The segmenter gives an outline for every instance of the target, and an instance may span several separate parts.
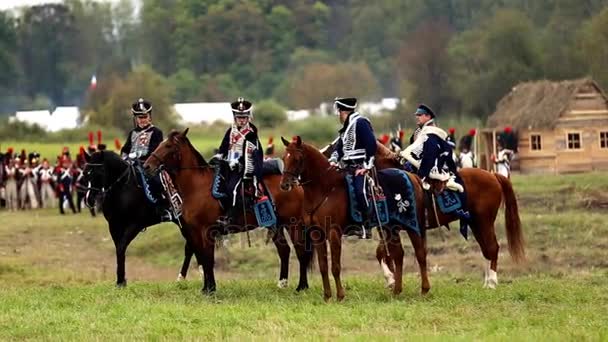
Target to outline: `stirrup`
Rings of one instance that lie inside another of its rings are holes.
[[[232,218],[228,216],[220,216],[216,221],[217,224],[224,226],[231,224]]]
[[[160,214],[161,222],[172,222],[173,220],[173,216],[170,210],[165,210]]]

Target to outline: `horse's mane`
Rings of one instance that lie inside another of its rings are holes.
[[[122,165],[127,163],[116,153],[110,150],[101,150],[103,151],[98,151],[93,154],[93,156],[96,154],[100,155],[103,162],[111,165],[114,167],[118,167]]]
[[[198,166],[205,167],[209,166],[208,165],[208,164],[204,158],[200,153],[192,144],[187,136],[181,136],[187,144],[190,149],[194,155],[197,161]],[[176,131],[172,131],[169,135],[168,139],[172,139],[176,136],[180,134],[180,132]]]

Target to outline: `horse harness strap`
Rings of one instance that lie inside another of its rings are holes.
[[[310,210],[308,214],[309,214],[311,222],[314,214],[328,199],[330,193],[334,191],[336,186],[334,185],[327,193],[326,191],[324,198],[311,210]]]

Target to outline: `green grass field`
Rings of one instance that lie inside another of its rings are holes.
[[[462,239],[457,231],[431,231],[428,238],[431,291],[426,297],[419,296],[419,278],[411,247],[404,236],[406,255],[404,293],[395,298],[384,287],[384,280],[374,257],[375,242],[346,240],[343,249],[343,277],[347,290],[345,302],[323,303],[319,276],[316,267],[310,274],[311,290],[295,294],[298,272],[295,257],[292,252],[289,289],[277,289],[278,261],[272,244],[265,244],[265,231],[256,231],[252,233],[253,246],[248,248],[244,234],[229,237],[227,245],[216,252],[218,292],[210,297],[200,295],[201,280],[193,264],[188,282],[174,283],[182,259],[183,242],[176,228],[168,224],[152,227],[138,237],[130,247],[127,259],[128,288],[114,288],[114,249],[103,217],[92,218],[87,214],[60,216],[53,210],[12,213],[0,211],[0,340],[42,339],[46,340],[177,339],[244,339],[275,340],[291,339],[422,340],[448,338],[462,340],[608,340],[608,252],[608,214],[605,209],[608,173],[561,176],[515,176],[513,180],[519,201],[523,227],[527,243],[527,263],[515,265],[508,256],[501,212],[497,225],[501,251],[498,276],[499,284],[496,290],[482,289],[484,261],[475,242]]]

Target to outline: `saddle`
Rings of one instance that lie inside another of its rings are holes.
[[[214,166],[214,177],[211,191],[213,198],[219,201],[223,208],[232,208],[233,212],[235,207],[245,208],[246,211],[251,211],[255,214],[258,225],[262,227],[271,227],[275,226],[277,221],[272,196],[263,183],[264,191],[265,194],[259,198],[254,197],[255,190],[250,187],[243,189],[246,195],[244,201],[237,196],[235,206],[231,205],[233,201],[233,194],[228,192],[225,176],[223,172],[225,163],[221,162]],[[282,174],[282,160],[269,160],[264,162],[263,175],[274,174]],[[245,185],[241,179],[236,186],[237,188]]]
[[[165,170],[161,170],[158,175],[151,177],[146,176],[140,161],[135,161],[133,165],[135,174],[139,184],[141,186],[148,201],[155,206],[163,206],[163,199],[167,199],[169,203],[169,208],[173,217],[176,218],[180,217],[182,212],[183,201],[175,188],[169,175]]]
[[[430,179],[430,189],[425,189],[425,208],[433,208],[432,209],[436,215],[437,210],[446,215],[455,214],[460,220],[460,234],[466,239],[468,239],[468,227],[471,221],[471,216],[466,207],[466,191],[460,191],[446,186],[447,181],[442,181]],[[425,210],[425,221],[427,226],[429,226],[428,220],[429,210]],[[456,179],[457,184],[464,189],[464,185],[458,176]]]
[[[406,172],[394,168],[390,168],[377,171],[378,182],[384,193],[380,198],[375,201],[377,213],[380,220],[383,225],[392,221],[408,228],[419,234],[421,233],[418,223],[415,195],[415,190]],[[361,213],[357,210],[355,189],[353,183],[353,176],[347,174],[345,178],[349,201],[349,210],[352,221],[359,223],[362,217]],[[376,212],[373,212],[372,218],[376,220]]]

